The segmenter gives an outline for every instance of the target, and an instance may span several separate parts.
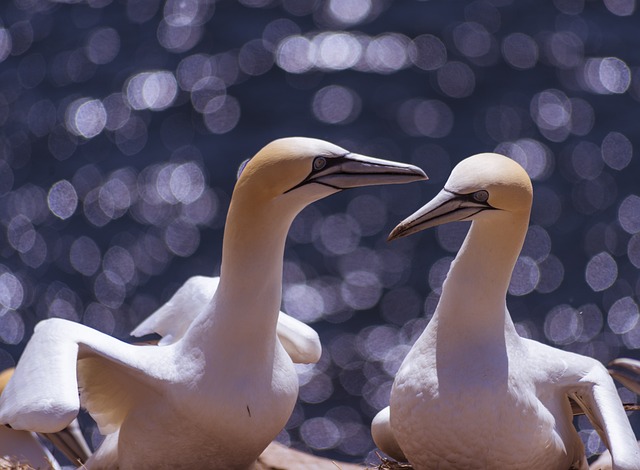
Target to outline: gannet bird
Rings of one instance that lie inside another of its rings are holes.
[[[609,363],[608,368],[610,375],[615,379],[621,383],[627,388],[637,394],[640,394],[640,361],[628,358],[617,358]],[[589,467],[590,470],[612,470],[612,461],[610,452],[607,450],[600,455]],[[625,409],[628,409],[628,405],[625,405]]]
[[[415,469],[530,469],[563,470],[588,468],[582,443],[572,423],[571,398],[579,404],[611,451],[615,470],[640,469],[640,452],[612,380],[603,365],[594,359],[556,349],[518,336],[506,306],[506,295],[511,275],[526,234],[532,200],[532,185],[526,173],[515,161],[501,155],[485,153],[465,159],[455,167],[441,192],[430,202],[400,223],[389,235],[390,241],[447,222],[471,220],[471,227],[442,287],[441,297],[431,320],[402,363],[393,383],[389,407],[379,413],[372,424],[372,433],[377,446],[394,458],[409,461]]]
[[[168,301],[146,319],[131,332],[131,336],[140,337],[156,333],[162,336],[158,343],[160,345],[170,344],[180,339],[186,332],[193,321],[212,299],[219,284],[219,277],[193,276],[182,285]],[[318,334],[314,329],[283,312],[279,312],[276,330],[278,338],[294,363],[317,363],[321,356],[322,348]]]
[[[220,279],[214,296],[178,340],[164,346],[128,344],[88,327],[62,319],[48,319],[38,324],[0,401],[0,421],[15,428],[54,433],[67,425],[77,415],[81,401],[107,438],[86,464],[88,469],[107,468],[209,468],[242,469],[249,468],[287,422],[297,396],[298,380],[291,360],[275,334],[281,297],[284,244],[289,227],[296,214],[310,203],[344,189],[366,185],[410,182],[427,178],[418,167],[354,154],[328,142],[305,138],[288,138],[271,142],[246,164],[234,189],[225,226]]]

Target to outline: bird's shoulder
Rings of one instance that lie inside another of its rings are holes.
[[[523,339],[527,354],[527,362],[528,368],[537,380],[562,386],[569,387],[576,385],[587,385],[608,376],[605,366],[599,361],[593,358],[572,352],[563,350],[529,339]]]

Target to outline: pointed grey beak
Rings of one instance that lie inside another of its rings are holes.
[[[640,395],[640,361],[627,358],[619,358],[609,362],[608,369],[611,376],[627,388],[635,393]]]
[[[405,183],[428,179],[427,175],[418,167],[408,164],[374,158],[352,153],[340,158],[341,162],[337,165],[328,166],[327,170],[317,174],[315,180],[342,189],[372,185],[395,184]]]
[[[457,194],[444,189],[429,202],[421,208],[398,224],[392,231],[388,237],[388,241],[407,236],[425,229],[450,222],[465,220],[484,210],[493,209],[486,201],[482,202],[474,200],[473,194]]]
[[[363,186],[405,183],[428,179],[424,171],[413,165],[380,159],[352,153],[337,157],[318,157],[319,165],[300,183],[286,192],[309,183],[317,183],[339,190]]]

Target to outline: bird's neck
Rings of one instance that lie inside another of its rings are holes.
[[[275,334],[282,293],[282,278],[284,247],[290,225],[297,212],[289,207],[275,201],[257,202],[234,195],[225,225],[219,286],[208,308],[199,316],[190,333],[199,344],[211,344],[224,345],[229,350],[250,346],[258,354],[271,356],[275,343]]]
[[[455,342],[463,342],[467,344],[502,344],[511,338],[518,338],[506,306],[506,296],[512,272],[523,244],[528,225],[528,213],[518,214],[503,212],[491,219],[474,221],[456,258],[453,262],[442,289],[442,294],[432,322],[438,333]]]

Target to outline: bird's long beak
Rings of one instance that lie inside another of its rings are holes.
[[[398,224],[392,231],[388,238],[389,241],[397,239],[428,228],[454,221],[461,221],[469,218],[481,211],[493,208],[486,202],[478,202],[473,200],[470,195],[454,193],[444,189],[429,202],[421,208]]]
[[[611,376],[627,388],[637,394],[640,394],[640,361],[627,358],[618,358],[610,362],[608,369]]]
[[[349,153],[343,156],[334,158],[327,158],[327,163],[324,169],[312,173],[304,183],[314,182],[339,189],[344,189],[362,186],[405,183],[428,179],[424,171],[414,165],[379,159],[353,153]]]

